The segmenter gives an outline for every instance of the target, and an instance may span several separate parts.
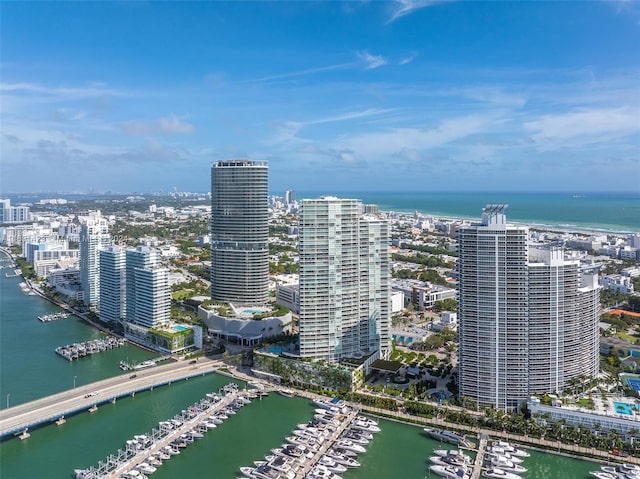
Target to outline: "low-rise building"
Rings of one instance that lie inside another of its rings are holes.
[[[609,290],[614,291],[618,293],[625,294],[634,294],[634,287],[630,277],[619,274],[601,276],[601,284],[604,290]]]

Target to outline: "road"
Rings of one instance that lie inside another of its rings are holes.
[[[180,361],[136,371],[130,371],[121,375],[72,389],[0,411],[0,438],[21,432],[28,428],[32,428],[41,424],[52,422],[61,417],[67,416],[116,399],[186,378],[214,372],[224,364],[219,361],[200,357],[195,365],[188,361]],[[132,378],[135,373],[136,377]]]

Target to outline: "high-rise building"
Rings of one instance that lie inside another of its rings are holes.
[[[90,306],[98,306],[100,296],[99,255],[99,250],[106,248],[111,244],[111,237],[108,232],[108,224],[106,218],[102,217],[99,213],[90,215],[81,226],[80,240],[79,244],[80,256],[80,280],[84,296],[84,303]]]
[[[168,269],[157,266],[144,268],[135,268],[134,272],[135,292],[135,317],[127,319],[142,326],[150,328],[155,328],[168,325],[170,320],[170,307],[171,299],[169,285],[169,273]]]
[[[136,269],[151,269],[160,266],[160,251],[156,249],[146,246],[139,246],[133,249],[128,249],[125,254],[126,258],[126,317],[128,321],[137,322],[139,317],[137,313],[137,294]]]
[[[300,356],[304,357],[335,362],[348,357],[360,357],[378,351],[382,357],[387,357],[390,345],[390,279],[388,222],[379,219],[359,215],[360,204],[357,200],[324,197],[317,199],[303,200],[300,215],[299,246],[299,307]]]
[[[27,206],[11,206],[10,199],[0,199],[0,224],[7,223],[25,223],[31,221],[30,208]]]
[[[100,274],[100,319],[105,322],[114,323],[122,321],[126,316],[126,257],[124,248],[113,245],[105,249],[99,251]]]
[[[295,203],[296,201],[296,197],[295,190],[287,190],[285,193],[285,204],[287,205],[291,205]]]
[[[479,407],[490,406],[504,410],[516,410],[531,394],[562,391],[569,380],[581,374],[594,377],[598,371],[598,323],[599,313],[597,273],[593,270],[582,270],[578,261],[565,261],[561,248],[553,245],[529,245],[529,228],[506,224],[505,205],[489,205],[484,208],[481,223],[460,227],[458,248],[459,302],[459,394],[474,400]]]
[[[268,299],[269,248],[268,243],[268,163],[247,160],[213,162],[211,174],[211,295],[213,300],[224,301],[242,305],[256,305],[265,304]]]

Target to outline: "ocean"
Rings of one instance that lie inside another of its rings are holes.
[[[571,193],[437,193],[415,192],[376,193],[355,191],[334,195],[343,198],[356,198],[367,204],[376,204],[381,211],[392,211],[404,213],[417,212],[436,216],[479,220],[484,206],[488,204],[505,204],[510,206],[506,209],[507,221],[532,225],[541,225],[580,230],[615,232],[640,232],[640,193],[591,193],[587,194]],[[298,192],[297,199],[315,198],[328,193]]]

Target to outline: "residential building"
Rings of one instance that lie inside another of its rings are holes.
[[[211,173],[211,294],[213,300],[246,305],[264,305],[268,299],[269,257],[268,232],[268,163],[248,160],[231,160],[213,163]]]
[[[136,273],[136,269],[152,269],[160,266],[160,251],[148,246],[139,246],[133,249],[127,249],[125,253],[126,268],[126,285],[125,290],[126,317],[128,321],[145,323],[147,320],[138,315],[137,310],[138,303]]]
[[[10,199],[2,199],[0,202],[0,224],[8,223],[6,224],[26,223],[31,220],[30,209],[28,206],[11,206]]]
[[[376,353],[383,357],[388,357],[390,345],[390,264],[388,223],[384,220],[359,214],[361,206],[357,200],[324,197],[317,199],[303,200],[301,204],[299,240],[299,308],[300,356],[308,358],[337,362],[344,358],[359,357]]]
[[[99,302],[99,289],[100,285],[99,268],[99,250],[106,248],[111,244],[111,237],[108,231],[107,219],[101,216],[100,211],[87,217],[81,227],[80,241],[79,245],[80,255],[80,280],[84,294],[84,302],[89,306],[97,306]]]
[[[617,292],[623,294],[634,294],[634,286],[631,280],[631,277],[619,274],[614,274],[612,275],[606,275],[601,278],[601,283],[604,290],[609,290]]]
[[[507,225],[505,211],[507,205],[488,205],[483,209],[482,222],[459,228],[458,290],[459,348],[459,395],[472,398],[479,407],[488,406],[503,410],[516,410],[533,394],[562,391],[569,380],[579,375],[594,376],[598,373],[598,347],[599,289],[596,269],[582,269],[579,262],[565,260],[561,248],[556,245],[529,245],[528,227]]]
[[[105,322],[114,323],[121,322],[126,316],[126,257],[124,248],[113,245],[99,252],[100,268],[100,319]]]
[[[169,325],[170,319],[170,310],[171,298],[168,279],[169,275],[168,269],[157,266],[156,267],[140,268],[135,268],[134,274],[135,290],[135,316],[127,319],[147,328],[156,328]],[[129,297],[127,297],[127,305],[129,302]],[[127,278],[127,285],[129,282],[129,278]]]

